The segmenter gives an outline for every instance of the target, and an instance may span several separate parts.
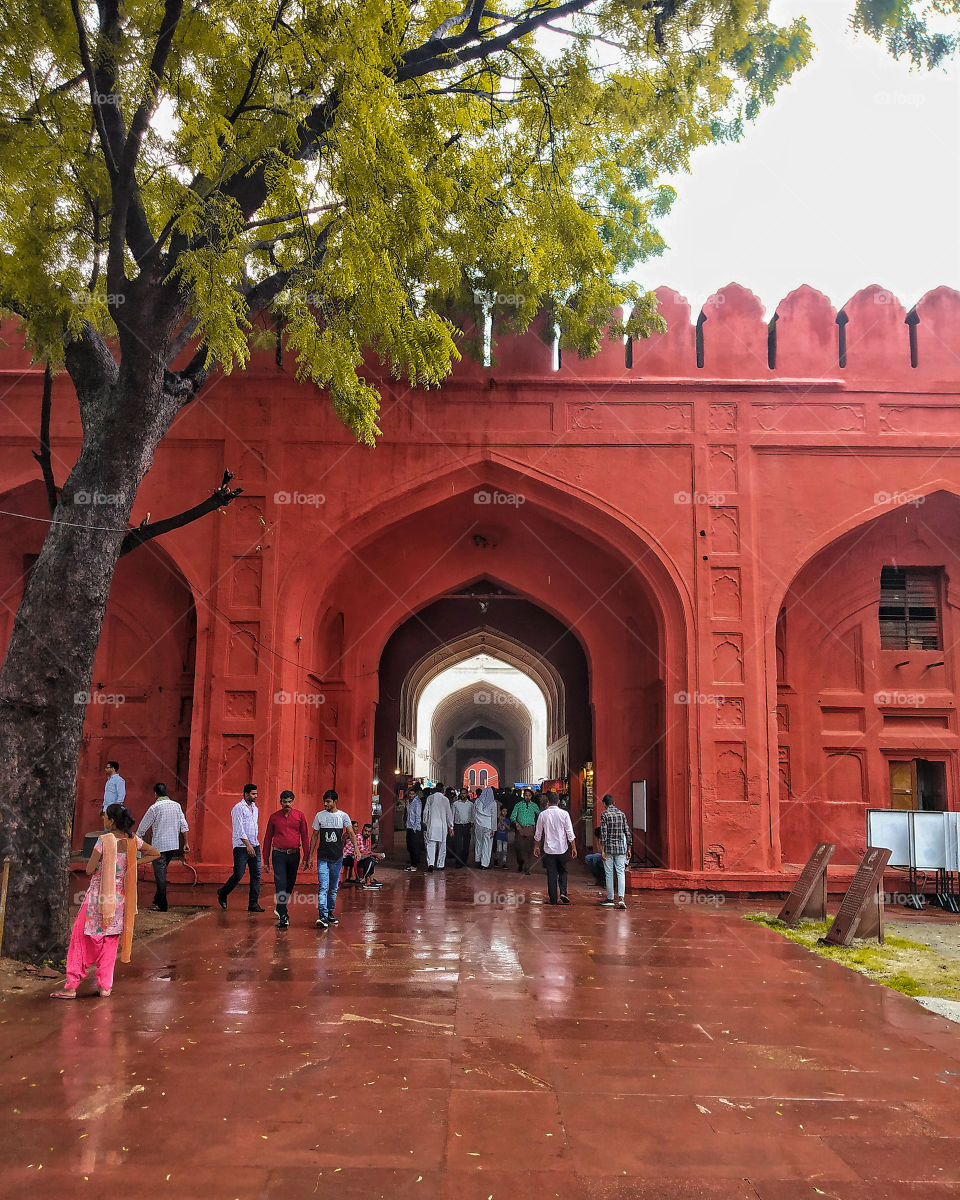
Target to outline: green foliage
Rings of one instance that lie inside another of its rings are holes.
[[[624,274],[663,250],[657,226],[675,196],[659,179],[687,168],[694,148],[735,136],[810,57],[810,36],[802,19],[782,28],[768,20],[766,0],[576,0],[558,17],[556,3],[483,5],[444,0],[408,5],[390,0],[210,0],[204,5],[135,0],[97,9],[87,0],[3,0],[0,49],[0,304],[20,314],[36,352],[62,362],[64,342],[91,328],[132,354],[146,343],[160,354],[186,322],[199,348],[193,379],[217,365],[228,371],[247,362],[254,319],[265,309],[280,321],[301,375],[328,389],[340,416],[367,442],[374,441],[379,396],[361,368],[371,350],[395,373],[422,387],[439,383],[458,354],[461,318],[481,297],[513,296],[512,325],[522,330],[542,308],[554,312],[565,345],[587,355],[597,350],[604,326],[640,337],[661,326],[651,296]]]
[[[912,66],[933,68],[942,65],[947,58],[955,54],[959,43],[957,34],[939,26],[953,26],[958,10],[957,0],[932,0],[921,5],[911,0],[857,0],[851,22],[854,28],[884,45],[895,58],[907,57]]]

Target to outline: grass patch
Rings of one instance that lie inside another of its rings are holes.
[[[930,996],[960,1001],[960,963],[920,943],[903,938],[887,936],[883,945],[870,941],[855,942],[850,948],[819,945],[817,940],[824,936],[831,922],[817,921],[803,921],[795,928],[790,928],[778,919],[765,913],[747,914],[746,919],[764,926],[801,945],[823,957],[839,963],[908,996]]]

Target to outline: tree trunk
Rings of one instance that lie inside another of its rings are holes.
[[[113,575],[138,488],[179,406],[164,390],[162,360],[141,343],[137,353],[125,355],[119,373],[108,357],[109,372],[71,369],[81,403],[85,435],[81,454],[67,480],[40,555],[32,571],[0,673],[0,848],[11,861],[3,954],[34,962],[63,956],[68,938],[70,829],[75,809],[77,771],[87,698]]]

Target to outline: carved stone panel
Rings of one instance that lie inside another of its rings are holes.
[[[732,446],[712,446],[709,451],[709,486],[711,492],[725,494],[738,492],[738,479],[737,456],[736,448]]]
[[[235,559],[232,576],[231,601],[235,607],[259,607],[261,603],[263,562],[259,555],[247,555]]]
[[[710,609],[712,617],[740,620],[742,613],[740,569],[736,567],[723,567],[721,568],[711,568],[710,579]]]
[[[256,714],[256,693],[252,691],[227,691],[224,695],[224,713],[227,718],[252,719]]]
[[[732,404],[712,404],[709,408],[708,424],[711,431],[720,432],[733,431],[737,429],[737,406]]]
[[[746,800],[747,788],[746,746],[739,742],[727,742],[717,744],[717,800],[726,803],[742,803]]]
[[[220,771],[219,790],[223,793],[234,794],[239,798],[244,786],[252,780],[254,739],[253,735],[226,734],[221,737]]]
[[[265,515],[265,498],[261,496],[248,496],[244,495],[235,500],[230,508],[231,518],[230,526],[234,547],[242,554],[253,552],[261,544],[265,534],[266,524]]]
[[[719,633],[712,636],[713,650],[712,656],[713,666],[713,678],[716,683],[744,683],[743,636],[737,633]]]
[[[258,622],[233,623],[228,653],[227,672],[229,676],[241,676],[256,675],[259,665],[259,649],[257,645],[260,627]]]
[[[717,726],[724,727],[742,727],[745,722],[745,703],[743,697],[724,697],[718,700],[716,722]]]
[[[710,549],[713,553],[724,554],[738,554],[741,548],[739,510],[736,506],[718,506],[709,508],[707,518]]]

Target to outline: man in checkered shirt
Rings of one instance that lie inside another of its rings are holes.
[[[625,868],[628,854],[632,841],[632,831],[623,812],[616,807],[612,795],[608,794],[601,798],[605,808],[601,818],[601,846],[605,875],[607,894],[601,905],[626,909],[625,896]],[[616,903],[614,897],[614,873],[616,873],[617,890],[618,894]]]

